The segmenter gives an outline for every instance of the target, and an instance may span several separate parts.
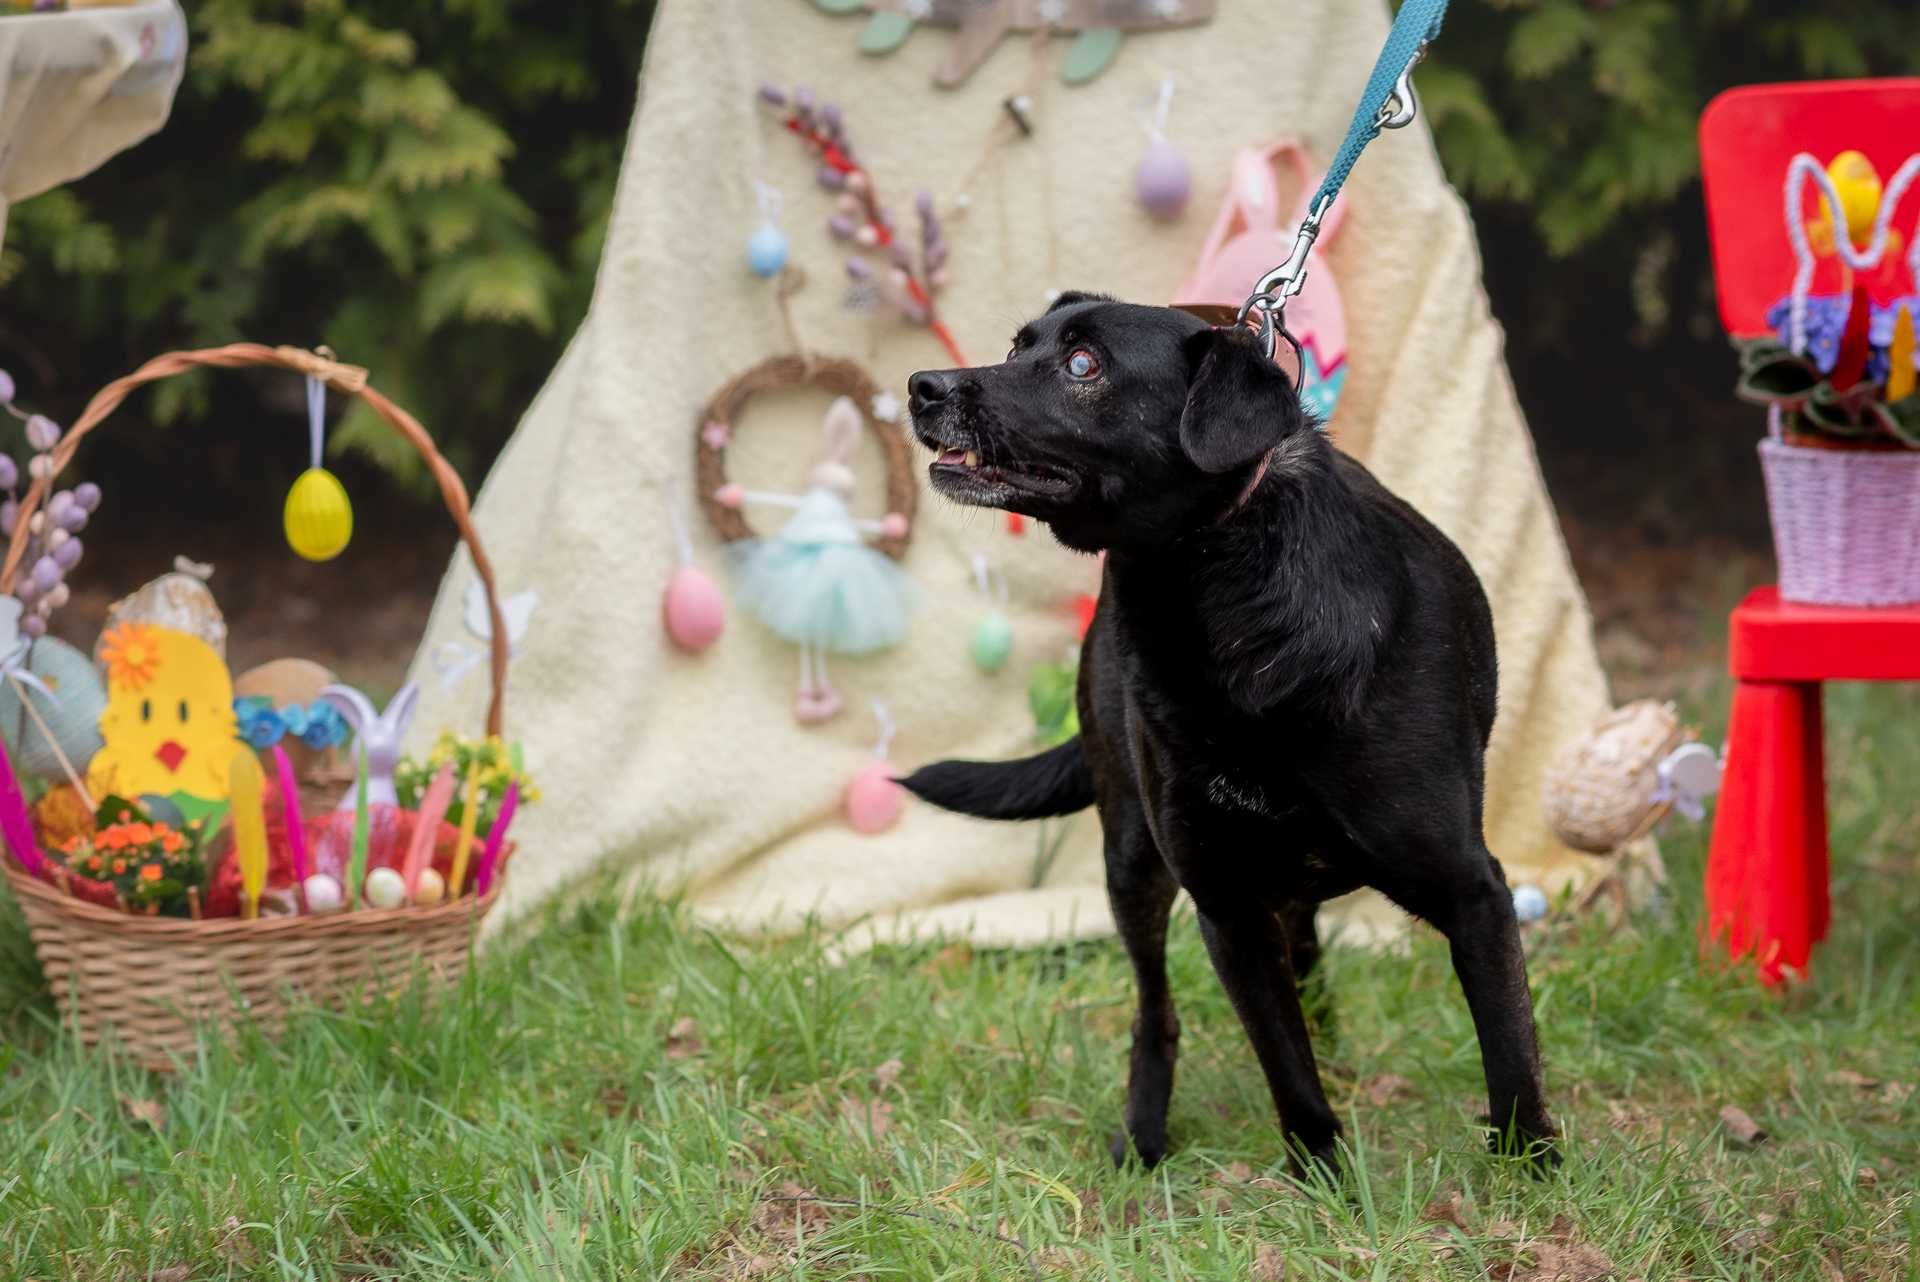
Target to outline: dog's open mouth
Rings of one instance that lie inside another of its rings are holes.
[[[1067,497],[1077,487],[1077,478],[1065,469],[1037,463],[1004,463],[984,461],[979,451],[943,447],[928,470],[934,488],[956,500],[982,506],[1006,506],[1024,499],[1055,499]]]

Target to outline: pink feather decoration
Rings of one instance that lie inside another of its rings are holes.
[[[291,761],[282,747],[276,743],[272,749],[276,766],[293,879],[296,887],[303,888],[309,874],[305,832],[297,781]]]
[[[518,798],[518,781],[510,781],[503,797],[497,817],[489,830],[485,846],[475,872],[475,894],[483,897],[490,891],[498,860],[504,848],[506,833],[517,808]]]
[[[4,747],[0,744],[0,835],[29,875],[41,877],[47,860],[36,842],[29,812],[20,785]]]
[[[435,773],[422,798],[412,837],[403,865],[402,873],[408,899],[412,900],[416,895],[421,874],[428,864],[442,820],[452,801],[455,785],[454,763],[448,761]]]

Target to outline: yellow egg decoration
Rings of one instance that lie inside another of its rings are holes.
[[[1858,150],[1846,150],[1836,155],[1827,167],[1826,173],[1840,202],[1840,213],[1849,239],[1856,248],[1864,249],[1871,236],[1883,195],[1882,182],[1871,160]],[[1839,244],[1834,223],[1826,199],[1817,200],[1813,215],[1807,225],[1811,244],[1817,253],[1824,255],[1835,252]]]
[[[1864,246],[1869,237],[1878,213],[1883,190],[1881,181],[1873,164],[1864,154],[1856,150],[1846,150],[1836,156],[1828,167],[1828,175],[1839,197],[1849,236],[1856,245]]]
[[[300,556],[311,561],[327,561],[339,555],[349,543],[352,532],[352,510],[344,485],[325,468],[311,467],[298,477],[287,495],[284,512],[285,533],[290,546]]]

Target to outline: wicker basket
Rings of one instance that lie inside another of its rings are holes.
[[[7,857],[6,876],[68,1027],[87,1045],[112,1036],[148,1068],[169,1069],[195,1048],[201,1029],[225,1030],[246,1019],[270,1034],[281,1027],[290,1004],[301,998],[324,1001],[394,992],[422,970],[442,982],[456,981],[465,971],[475,930],[499,897],[498,875],[485,897],[468,896],[430,907],[258,919],[223,918],[195,921],[125,914],[81,901],[31,876]],[[28,534],[28,521],[84,438],[139,386],[198,367],[274,366],[320,379],[336,392],[358,396],[407,439],[427,462],[473,562],[493,616],[488,734],[500,734],[508,638],[491,568],[472,525],[466,488],[417,421],[366,384],[365,371],[301,349],[240,344],[159,357],[98,392],[53,452],[53,472],[33,484],[21,500],[16,532],[0,570],[0,594],[11,590]]]
[[[1759,443],[1778,565],[1780,594],[1784,600],[1809,604],[1869,606],[1905,605],[1920,599],[1920,451],[1812,448],[1791,444],[1780,436],[1778,410],[1770,413],[1771,434]]]

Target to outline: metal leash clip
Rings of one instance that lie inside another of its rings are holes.
[[[1417,117],[1418,103],[1412,84],[1412,72],[1423,61],[1428,49],[1428,42],[1422,42],[1396,81],[1391,93],[1378,112],[1375,123],[1377,129],[1400,129],[1411,123]]]
[[[1308,257],[1339,188],[1337,183],[1333,191],[1324,191],[1316,200],[1301,225],[1287,260],[1261,278],[1237,313],[1236,324],[1245,325],[1254,312],[1259,312],[1259,335],[1265,355],[1271,360],[1277,351],[1279,339],[1285,337],[1296,353],[1296,367],[1304,370],[1300,345],[1284,324],[1286,304],[1302,290]],[[1423,40],[1401,73],[1375,116],[1374,130],[1403,128],[1417,118],[1418,104],[1412,85],[1412,73],[1425,56],[1429,44]],[[1361,146],[1370,134],[1360,136]]]
[[[1300,346],[1285,326],[1285,305],[1303,289],[1308,256],[1320,232],[1323,220],[1333,201],[1332,194],[1323,197],[1311,208],[1301,224],[1292,249],[1286,261],[1262,277],[1237,314],[1236,323],[1244,325],[1255,312],[1259,313],[1259,333],[1264,352],[1271,359],[1275,355],[1280,337],[1284,336],[1295,349],[1297,363],[1300,358]]]

